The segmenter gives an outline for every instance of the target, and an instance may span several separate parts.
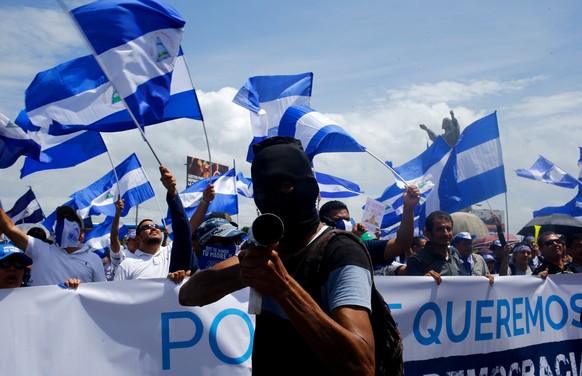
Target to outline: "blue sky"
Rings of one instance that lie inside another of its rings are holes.
[[[193,81],[198,91],[214,161],[232,166],[233,160],[248,177],[250,169],[244,158],[251,135],[248,113],[230,101],[249,76],[314,72],[314,83],[311,106],[344,126],[347,131],[374,154],[399,166],[424,151],[428,138],[418,126],[421,122],[439,133],[442,119],[453,109],[462,129],[482,116],[497,111],[508,187],[509,229],[516,233],[531,217],[532,211],[548,205],[561,205],[576,195],[574,191],[518,178],[513,170],[530,167],[540,154],[577,176],[578,147],[582,145],[582,44],[581,3],[572,0],[559,2],[501,1],[426,1],[406,2],[384,1],[297,1],[290,3],[266,1],[229,1],[193,2],[169,1],[186,20],[183,47]],[[68,19],[54,0],[4,0],[0,6],[4,21],[0,25],[0,112],[13,119],[24,106],[24,92],[36,73],[89,52]],[[82,189],[112,169],[105,154],[74,168],[41,172],[19,179],[22,158],[11,168],[0,171],[2,204],[8,209],[31,185],[47,215],[75,191]],[[186,155],[204,158],[208,155],[200,122],[182,120],[148,128],[148,138],[162,161],[177,175],[181,190],[185,184]],[[313,162],[317,170],[357,182],[369,197],[377,197],[395,180],[387,169],[364,153],[318,155]],[[115,165],[135,151],[145,168],[159,197],[164,197],[155,159],[136,130],[104,135]],[[240,224],[249,224],[255,216],[253,201],[241,198]],[[140,206],[139,217],[160,216],[154,199]],[[364,197],[345,200],[355,218],[360,219]],[[483,202],[482,207],[505,210],[504,195]]]

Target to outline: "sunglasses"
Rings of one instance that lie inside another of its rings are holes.
[[[27,267],[23,264],[17,261],[0,261],[0,268],[6,268],[6,269],[12,266],[17,269],[21,270]]]
[[[140,233],[145,230],[158,229],[158,226],[155,224],[149,224],[141,227],[138,231],[138,233]]]
[[[559,239],[551,239],[553,240],[548,240],[542,243],[545,246],[550,246],[556,244],[562,244]]]

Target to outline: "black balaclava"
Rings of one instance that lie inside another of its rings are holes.
[[[280,251],[294,251],[305,236],[315,232],[319,224],[319,219],[316,207],[316,202],[319,192],[319,187],[312,171],[310,162],[301,145],[300,141],[291,137],[277,136],[272,137],[253,145],[253,150],[255,155],[251,168],[251,174],[254,191],[254,201],[261,213],[271,213],[280,217],[284,224],[284,235],[279,247]],[[293,186],[292,192],[286,193],[280,190],[281,184],[288,182]]]

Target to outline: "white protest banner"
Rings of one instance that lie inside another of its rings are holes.
[[[206,307],[182,307],[178,302],[179,287],[165,279],[84,283],[76,290],[65,290],[53,285],[15,289],[0,289],[3,334],[0,338],[0,363],[3,375],[112,375],[250,375],[254,316],[247,314],[248,289],[242,290]],[[545,280],[530,276],[496,277],[492,286],[485,277],[443,277],[443,282],[438,286],[431,277],[375,276],[376,285],[389,303],[404,340],[405,371],[407,375],[441,376],[464,375],[487,376],[508,375],[581,375],[582,369],[582,274],[551,275]]]

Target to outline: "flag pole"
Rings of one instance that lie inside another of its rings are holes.
[[[208,154],[208,160],[210,164],[210,176],[212,177],[214,172],[213,167],[211,153],[207,131],[204,120],[204,116],[202,114],[202,110],[200,107],[199,101],[198,103],[200,112],[202,120],[201,120],[203,128]],[[183,54],[184,58],[184,64],[186,67],[186,69],[192,88],[194,88],[194,86],[189,69],[185,56]],[[211,178],[209,184],[213,182]],[[196,92],[194,90],[196,97],[197,98]]]
[[[365,149],[365,151],[384,166],[390,170],[394,175],[396,177],[407,187],[408,187],[408,185],[402,176],[401,176],[390,166],[384,162],[379,158],[369,151],[370,150]]]
[[[95,50],[91,44],[88,40],[85,34],[82,30],[77,21],[71,14],[63,0],[57,0],[64,12],[69,15],[73,22],[77,30],[82,37],[85,43],[91,52],[91,53],[100,67],[111,84],[114,90],[117,91],[113,82],[111,78],[111,75],[104,64],[99,59]],[[119,97],[127,110],[133,122],[141,133],[142,138],[146,143],[150,149],[158,163],[161,167],[162,164],[160,160],[145,135],[144,131],[138,122],[133,113],[127,104],[124,97],[121,94]]]
[[[240,226],[239,217],[239,208],[238,201],[239,203],[237,184],[236,186],[237,178],[236,161],[233,157],[233,163],[234,175],[233,179],[234,183],[234,191],[236,199],[237,209],[236,218],[237,220],[236,221]]]

